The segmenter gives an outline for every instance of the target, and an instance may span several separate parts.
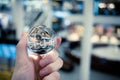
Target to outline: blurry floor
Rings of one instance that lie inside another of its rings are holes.
[[[120,80],[120,76],[116,76],[104,73],[98,71],[92,70],[91,69],[90,76],[90,80]],[[80,77],[79,72],[80,71],[78,65],[75,70],[72,72],[68,72],[70,73],[66,72],[60,71],[61,76],[60,80],[80,80],[79,75]]]
[[[79,66],[76,66],[72,72],[66,72],[60,71],[61,76],[60,80],[79,80]]]
[[[93,70],[91,70],[90,73],[90,80],[120,80],[120,76],[110,75],[112,74],[104,73],[99,71]],[[70,72],[65,72],[61,70],[60,71],[61,76],[60,80],[80,80],[79,76],[80,76],[79,72],[80,74],[80,66],[79,65],[75,65],[74,70]],[[60,54],[60,56],[64,57],[63,56],[63,52],[64,53],[63,51],[67,48],[65,47],[68,47],[68,43],[65,43],[61,45],[58,50]],[[77,53],[80,53],[80,48],[76,49],[78,50],[72,50],[72,54],[73,53],[76,55],[80,55]]]
[[[104,73],[92,70],[90,74],[90,80],[120,80],[120,76],[116,76]]]

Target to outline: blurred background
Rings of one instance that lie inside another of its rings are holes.
[[[23,31],[27,31],[32,27],[38,25],[46,25],[46,26],[51,28],[55,31],[57,35],[61,36],[62,40],[62,43],[58,49],[57,49],[60,55],[64,62],[64,64],[60,71],[61,75],[61,79],[59,80],[120,80],[120,0],[0,0],[0,80],[10,80],[14,68],[16,57],[16,45],[18,42],[20,38],[20,36]]]

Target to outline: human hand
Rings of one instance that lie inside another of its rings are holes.
[[[23,33],[21,39],[17,45],[17,53],[15,66],[12,78],[12,80],[59,80],[60,76],[60,73],[59,75],[58,70],[62,67],[63,63],[62,59],[59,56],[56,50],[53,50],[49,52],[46,54],[39,55],[35,53],[31,55],[28,56],[27,51],[27,34],[25,33]],[[61,41],[61,40],[58,36],[57,40],[57,44],[56,47],[58,47]]]

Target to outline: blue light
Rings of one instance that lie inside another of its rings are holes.
[[[63,11],[56,11],[55,13],[54,11],[54,16],[61,18],[64,18],[70,15],[70,13]]]
[[[0,44],[0,57],[7,58],[16,59],[16,45],[14,44]]]

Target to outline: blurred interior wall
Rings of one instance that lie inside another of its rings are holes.
[[[13,17],[13,21],[16,28],[16,33],[17,31],[16,35],[17,39],[20,39],[21,35],[22,31],[23,33],[24,23],[24,15],[23,11],[22,0],[11,0],[12,11]]]

